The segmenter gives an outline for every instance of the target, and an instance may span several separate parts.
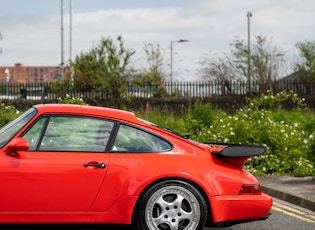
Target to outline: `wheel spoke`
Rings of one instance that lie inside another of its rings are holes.
[[[169,223],[165,221],[165,217],[164,219],[163,215],[158,216],[157,218],[153,218],[154,223],[158,226],[159,225],[164,224],[167,223],[165,224]]]

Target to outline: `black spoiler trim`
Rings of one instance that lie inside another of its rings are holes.
[[[235,144],[219,144],[226,146],[226,147],[219,151],[213,151],[212,154],[224,157],[235,158],[246,157],[257,156],[263,154],[266,150],[266,148],[262,146],[257,145],[253,145]],[[208,144],[212,144],[214,143],[210,143]]]

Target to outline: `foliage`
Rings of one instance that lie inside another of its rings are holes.
[[[162,109],[156,108],[152,108],[148,109],[144,116],[140,111],[136,114],[141,117],[150,121],[151,122],[170,129],[183,134],[189,134],[194,137],[194,136],[198,135],[200,131],[205,127],[209,127],[210,124],[212,124],[215,117],[215,111],[210,103],[202,103],[201,101],[197,101],[187,110],[184,108],[175,112],[170,110],[167,108]]]
[[[67,94],[63,97],[58,98],[58,103],[61,104],[74,104],[85,105],[89,105],[81,98],[72,98]]]
[[[167,108],[159,108],[149,107],[144,111],[139,111],[137,115],[161,126],[166,127],[183,134],[187,133],[191,134],[190,138],[200,142],[211,143],[257,144],[265,146],[267,150],[263,155],[250,158],[246,163],[245,169],[251,172],[255,175],[278,174],[280,175],[291,174],[295,176],[315,176],[315,140],[314,136],[315,124],[315,118],[312,111],[307,108],[306,103],[304,99],[291,92],[282,92],[275,94],[271,91],[256,98],[247,98],[245,106],[232,114],[228,114],[220,110],[214,110],[210,104],[197,101],[189,108],[184,108],[174,111]],[[1,108],[0,124],[3,125],[18,116],[19,112],[12,107],[2,104]],[[86,104],[81,98],[71,98],[68,94],[64,97],[58,99],[58,103],[77,104]],[[295,107],[290,111],[282,109],[282,104],[290,101]]]
[[[176,114],[171,110],[167,108],[162,108],[164,109],[154,107],[145,109],[147,110],[145,112],[141,111],[135,112],[138,116],[150,121],[151,122],[160,125],[161,127],[165,127],[170,129],[175,130],[181,133],[183,133],[187,130],[185,122],[183,113],[176,113]]]
[[[300,63],[296,63],[295,67],[295,71],[297,71],[297,76],[301,81],[305,83],[312,82],[314,81],[315,73],[315,43],[314,41],[312,42],[300,42],[295,45],[299,49],[302,60]],[[307,93],[311,92],[308,88],[305,89],[309,90]]]
[[[213,106],[209,103],[203,103],[200,101],[196,101],[188,112],[186,117],[185,122],[187,125],[187,132],[191,134],[192,135],[198,134],[204,127],[209,127],[213,122],[215,118],[215,112],[212,107]]]
[[[281,109],[283,103],[291,101],[297,108],[305,108],[307,105],[304,98],[301,98],[296,94],[292,91],[288,92],[284,91],[280,92],[275,95],[274,95],[272,90],[268,90],[266,96],[263,92],[257,99],[256,97],[252,98],[246,98],[247,106],[245,107],[252,109],[264,109],[266,110]]]
[[[210,59],[206,58],[201,62],[203,77],[205,79],[215,79],[227,83],[225,88],[229,88],[229,80],[240,80],[249,79],[253,81],[268,82],[279,78],[281,66],[279,62],[285,60],[276,57],[284,57],[284,52],[280,51],[276,46],[272,46],[266,36],[260,35],[256,37],[256,43],[250,47],[250,53],[249,48],[245,41],[237,37],[234,40],[231,44],[232,48],[230,54],[225,54],[225,56],[214,59],[212,54]]]
[[[270,90],[266,95],[262,94],[259,98],[247,98],[247,102],[246,106],[238,110],[232,115],[226,113],[222,111],[213,111],[209,105],[197,102],[188,113],[177,116],[173,113],[164,113],[156,111],[146,118],[151,121],[164,127],[170,128],[180,133],[191,133],[190,138],[199,142],[210,143],[256,144],[265,146],[267,150],[264,154],[259,156],[250,158],[246,163],[245,168],[256,175],[277,174],[292,174],[296,176],[304,176],[315,175],[315,139],[313,138],[315,125],[313,113],[307,109],[306,104],[304,99],[291,92],[282,92],[275,94]],[[290,112],[283,110],[281,105],[289,100],[296,106]]]
[[[0,105],[0,127],[2,127],[19,116],[21,112],[12,106],[4,105],[6,104],[2,103]]]
[[[144,49],[146,56],[146,60],[149,66],[149,70],[148,71],[144,73],[143,78],[146,82],[150,82],[152,83],[159,84],[166,79],[162,69],[163,65],[163,54],[161,49],[159,45],[156,46],[158,47],[154,47],[154,45],[149,43],[150,44],[144,44]]]
[[[127,89],[126,85],[129,70],[128,67],[131,57],[135,52],[125,48],[122,36],[117,36],[116,43],[110,38],[102,38],[98,44],[88,52],[83,52],[75,57],[75,61],[70,65],[74,72],[74,82],[71,82],[71,76],[69,75],[65,81],[60,84],[72,85],[74,89],[85,87],[87,89],[91,91],[96,90],[101,91],[109,97],[117,98],[123,96]]]
[[[158,86],[157,88],[157,92],[154,92],[155,97],[157,95],[161,96],[165,95],[165,91],[163,81],[165,81],[165,75],[162,70],[163,66],[163,54],[158,44],[156,48],[151,44],[145,44],[145,48],[144,49],[147,59],[146,58],[148,65],[149,63],[149,70],[141,74],[141,79],[153,85]]]
[[[145,92],[154,96],[154,97],[158,96],[160,97],[166,95],[165,85],[163,83],[165,80],[165,74],[163,68],[164,64],[163,55],[164,55],[158,43],[156,47],[150,43],[144,43],[145,60],[146,60],[145,64],[147,64],[148,68],[145,68],[140,72],[132,76],[132,86],[131,86],[134,91]],[[141,60],[140,63],[144,63]]]

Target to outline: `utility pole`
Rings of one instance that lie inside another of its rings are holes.
[[[72,0],[70,0],[70,50],[69,55],[70,55],[69,59],[70,73],[70,84],[73,85],[74,81],[74,74],[72,64],[72,9],[73,3],[72,5]]]
[[[64,80],[64,48],[63,39],[64,41],[63,34],[64,30],[63,23],[63,0],[61,0],[61,64],[60,62],[61,68],[61,80]]]
[[[248,26],[248,72],[247,70],[248,78],[248,88],[250,96],[251,94],[251,67],[250,63],[251,65],[250,57],[251,53],[250,55],[250,17],[252,17],[253,16],[251,12],[249,11],[247,12],[248,24],[247,22]]]

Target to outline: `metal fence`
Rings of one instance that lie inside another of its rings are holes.
[[[37,100],[48,99],[57,99],[66,95],[67,93],[70,97],[81,98],[91,98],[104,99],[114,97],[136,97],[140,98],[161,97],[200,97],[204,98],[209,97],[227,95],[231,96],[236,95],[248,95],[265,93],[268,90],[273,90],[274,92],[287,91],[292,91],[296,93],[300,96],[307,95],[315,95],[315,81],[310,81],[306,82],[293,80],[281,80],[281,81],[265,83],[259,82],[251,82],[250,85],[245,81],[186,81],[164,82],[160,84],[152,84],[143,82],[142,84],[130,82],[126,83],[120,86],[118,91],[108,90],[98,86],[83,86],[75,88],[71,86],[67,87],[58,87],[54,84],[32,83],[23,84],[17,83],[0,83],[0,99],[14,100],[17,99]]]

